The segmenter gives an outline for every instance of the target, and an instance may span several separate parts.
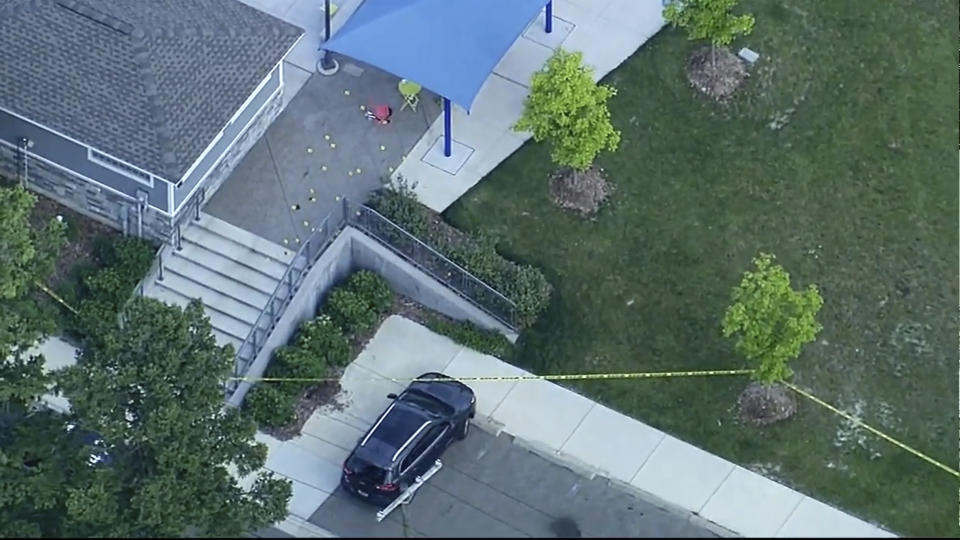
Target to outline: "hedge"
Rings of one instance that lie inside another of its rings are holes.
[[[350,344],[347,335],[367,331],[393,304],[394,294],[383,278],[371,272],[361,271],[355,273],[333,290],[317,316],[302,323],[290,344],[276,349],[264,376],[268,378],[294,379],[289,381],[262,383],[253,389],[243,405],[259,424],[270,427],[279,427],[295,420],[294,408],[297,400],[304,390],[318,384],[317,379],[326,378],[350,361]]]
[[[436,316],[432,316],[427,319],[426,324],[432,331],[448,337],[455,342],[485,354],[491,355],[503,360],[508,360],[513,350],[513,345],[502,333],[480,327],[469,321],[450,321]]]
[[[519,329],[527,328],[534,324],[550,302],[552,287],[541,272],[533,266],[519,264],[502,257],[496,250],[495,242],[491,238],[481,235],[472,235],[459,230],[446,223],[431,210],[417,201],[411,187],[402,179],[390,188],[384,188],[374,193],[369,204],[372,208],[480,279],[512,301],[516,306],[516,318],[514,322]]]

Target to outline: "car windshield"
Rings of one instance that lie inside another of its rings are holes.
[[[345,465],[347,469],[361,481],[368,482],[379,485],[385,483],[386,471],[382,468],[376,466],[356,456],[351,456],[347,461]]]
[[[454,409],[445,403],[429,395],[413,389],[409,389],[404,394],[402,400],[414,403],[427,410],[445,416],[449,416],[454,413]]]

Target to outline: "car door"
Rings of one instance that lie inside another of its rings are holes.
[[[401,463],[400,474],[405,484],[412,484],[417,476],[421,475],[427,471],[442,451],[444,438],[449,432],[449,424],[441,423],[429,427],[421,438],[414,444],[412,449]]]

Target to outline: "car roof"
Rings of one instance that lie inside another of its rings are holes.
[[[399,452],[411,438],[431,423],[432,418],[430,414],[418,407],[401,401],[394,401],[356,448],[356,456],[379,467],[389,468],[398,456]]]

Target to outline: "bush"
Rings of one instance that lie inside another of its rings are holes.
[[[266,382],[258,385],[249,392],[245,398],[244,407],[252,416],[259,425],[270,427],[280,427],[288,424],[295,419],[294,407],[296,395],[284,391],[275,383]]]
[[[427,326],[435,332],[446,336],[458,343],[482,353],[494,356],[502,360],[508,360],[513,350],[513,345],[504,335],[499,332],[482,328],[469,321],[450,321],[435,317],[430,317],[427,321]]]
[[[103,334],[106,327],[116,324],[118,314],[133,293],[138,282],[145,276],[153,260],[154,249],[147,241],[133,237],[124,237],[112,242],[100,241],[96,247],[96,256],[102,267],[92,272],[84,268],[81,282],[74,293],[79,299],[76,306],[79,312],[67,329],[82,339],[89,339]]]
[[[370,203],[375,210],[419,237],[424,242],[511,300],[516,306],[516,319],[513,323],[520,329],[533,325],[549,303],[552,291],[552,287],[540,271],[532,266],[517,264],[502,257],[496,250],[494,239],[481,235],[472,236],[457,229],[444,222],[427,208],[416,201],[410,189],[384,189],[375,194]],[[446,271],[440,268],[427,268],[435,272]]]
[[[342,288],[337,288],[330,295],[325,304],[324,310],[336,324],[342,328],[345,333],[355,335],[368,329],[377,322],[378,315],[364,298],[352,291]]]
[[[366,300],[369,306],[379,315],[386,313],[391,307],[394,301],[394,294],[386,280],[377,274],[366,270],[356,271],[346,282],[345,288]]]
[[[350,352],[349,344],[340,327],[327,315],[323,314],[302,324],[299,333],[296,343],[297,347],[323,360],[324,366],[341,367],[348,363]]]

